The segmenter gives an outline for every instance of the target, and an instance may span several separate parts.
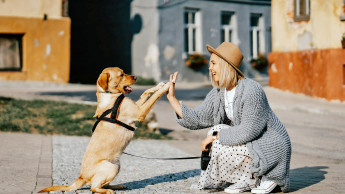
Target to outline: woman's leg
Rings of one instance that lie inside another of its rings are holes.
[[[211,158],[206,170],[201,172],[200,178],[198,184],[192,185],[192,189],[218,188],[225,188],[226,184],[231,183],[243,182],[249,185],[255,184],[255,179],[252,179],[252,175],[250,169],[252,158],[251,159],[246,145],[234,146],[224,146],[220,144],[219,140],[215,140],[212,144],[211,153]],[[230,126],[222,124],[213,127],[207,132],[212,135],[213,131],[218,131],[224,128],[228,128]]]
[[[211,166],[217,166],[217,156],[220,151],[221,151],[222,147],[219,143],[213,143],[211,149],[212,150],[211,154],[211,158],[206,170],[202,170],[200,176],[198,183],[191,186],[192,189],[200,189],[198,190],[210,188],[208,189],[215,188],[224,188],[226,183],[227,182],[221,181],[220,177],[218,178],[217,174],[216,174],[218,170]],[[218,131],[222,129],[230,126],[226,125],[222,125],[224,124],[220,125],[217,125],[213,127],[208,131],[208,135],[212,135],[213,131]],[[211,176],[212,173],[212,178]]]

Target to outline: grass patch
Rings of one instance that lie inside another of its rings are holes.
[[[136,122],[135,124],[137,128],[135,131],[135,137],[139,138],[140,139],[169,139],[169,140],[173,139],[173,138],[167,135],[164,135],[159,132],[155,132],[149,131],[148,126],[147,128],[148,121],[144,120],[146,121],[140,122]]]
[[[29,101],[27,100],[19,100],[11,98],[0,97],[0,131],[11,132],[39,133],[42,134],[60,134],[67,135],[90,136],[92,135],[92,128],[96,120],[93,116],[97,107],[92,105],[73,104],[65,102],[38,100]],[[137,129],[134,138],[147,139],[172,139],[168,136],[152,132],[147,129],[147,122],[140,123],[136,122]]]
[[[156,85],[156,81],[152,78],[145,78],[138,76],[137,75],[137,79],[135,83],[137,85]]]

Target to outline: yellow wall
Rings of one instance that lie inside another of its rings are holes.
[[[6,16],[27,17],[43,17],[44,14],[47,14],[49,18],[50,17],[54,18],[61,17],[62,13],[62,1],[60,0],[1,0],[0,3],[0,16]]]
[[[0,16],[0,34],[9,34],[13,33],[18,34],[24,34],[22,48],[22,72],[0,72],[0,80],[26,80],[45,81],[49,81],[61,83],[65,83],[69,81],[70,63],[70,28],[71,22],[69,18],[62,17],[58,19],[54,19],[48,18],[48,20],[44,20],[41,18],[8,17],[4,16]]]
[[[303,50],[310,49],[318,49],[341,48],[341,41],[342,35],[345,31],[345,21],[340,21],[340,16],[345,14],[343,0],[310,0],[310,20],[308,21],[294,22],[294,0],[272,0],[271,10],[272,10],[271,16],[272,24],[272,52],[282,52]]]

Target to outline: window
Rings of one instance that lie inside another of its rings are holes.
[[[310,0],[294,0],[295,6],[295,15],[294,20],[297,21],[302,21],[309,20],[310,14]]]
[[[221,12],[221,42],[232,42],[234,41],[235,31],[235,19],[234,12]]]
[[[23,34],[0,34],[0,71],[20,71],[22,67],[21,60],[22,59],[21,52],[22,38]]]
[[[185,52],[189,54],[192,54],[196,52],[201,52],[201,41],[200,20],[201,20],[199,11],[196,9],[186,9],[184,13],[184,21],[185,29],[184,27]]]
[[[263,54],[265,49],[264,33],[263,18],[261,14],[251,14],[250,17],[250,31],[251,57],[254,58],[258,58],[259,54]]]

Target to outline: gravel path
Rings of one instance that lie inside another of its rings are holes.
[[[197,191],[189,189],[190,185],[197,182],[200,174],[200,163],[199,159],[170,161],[142,159],[126,155],[122,155],[120,160],[121,162],[121,171],[111,184],[126,184],[127,190],[116,191],[116,193],[207,193],[210,191]],[[79,176],[81,161],[87,145],[89,141],[89,137],[59,136],[53,136],[53,185],[69,185]],[[185,157],[192,156],[180,150],[170,146],[162,141],[148,140],[135,140],[130,143],[126,150],[128,153],[150,157]],[[64,192],[67,193],[93,193],[89,190],[90,186],[86,186],[75,192]],[[63,193],[61,192],[51,192],[54,193]],[[212,192],[218,192],[213,190]]]

